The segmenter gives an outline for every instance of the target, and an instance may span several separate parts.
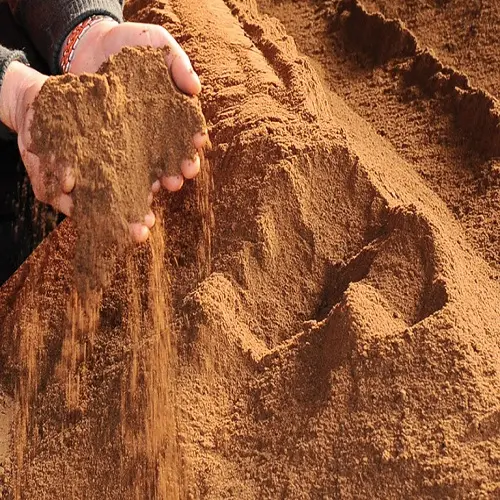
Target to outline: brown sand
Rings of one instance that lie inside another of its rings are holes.
[[[500,279],[500,231],[499,158],[500,138],[498,92],[495,86],[500,80],[500,67],[497,61],[500,19],[499,3],[487,0],[477,2],[457,1],[415,2],[371,0],[366,3],[367,12],[361,3],[353,1],[318,2],[303,0],[297,2],[273,3],[262,0],[263,11],[278,17],[293,36],[300,50],[307,55],[327,86],[346,100],[352,108],[372,125],[379,135],[387,139],[449,207],[479,254],[492,265],[492,275]],[[469,31],[470,25],[476,26],[478,34]],[[370,38],[386,41],[370,44]],[[402,51],[401,41],[406,39],[408,44]],[[435,57],[428,57],[429,52],[437,54],[437,64]],[[384,19],[379,10],[388,16]]]
[[[354,46],[349,34],[352,19],[370,28],[372,21],[356,2],[259,4],[259,8],[280,17],[287,27],[259,12],[255,2],[218,0],[154,2],[128,1],[126,14],[135,20],[162,23],[185,45],[204,82],[203,106],[215,148],[211,154],[215,224],[210,238],[207,198],[211,191],[208,179],[162,199],[166,244],[164,270],[151,268],[150,252],[162,252],[160,223],[149,249],[138,250],[116,272],[104,299],[93,351],[83,366],[82,390],[86,403],[78,412],[66,410],[64,392],[55,373],[61,350],[74,241],[71,224],[64,224],[1,290],[0,343],[6,382],[33,387],[22,475],[18,476],[23,498],[239,498],[496,498],[500,496],[499,288],[494,267],[498,262],[496,194],[492,148],[475,149],[472,133],[456,117],[452,92],[430,92],[406,78],[424,41],[387,57],[374,58],[368,42]],[[176,349],[175,384],[146,363],[162,358],[146,348],[164,336],[146,303],[169,288],[155,279],[171,275],[172,332]],[[129,390],[138,355],[157,386],[175,388],[175,419],[148,412],[155,397],[148,381]],[[371,32],[390,41],[405,28],[378,17]],[[484,144],[494,144],[489,115],[476,125],[483,128]],[[199,271],[202,253],[205,270],[212,272],[204,278]],[[302,50],[317,59],[301,57],[294,40]],[[451,84],[469,93],[459,78]],[[139,430],[135,431],[130,413],[136,414]],[[480,177],[484,191],[474,190]],[[378,52],[388,45],[372,43]],[[147,432],[152,420],[157,430]]]

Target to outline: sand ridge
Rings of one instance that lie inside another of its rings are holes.
[[[379,135],[387,139],[428,185],[440,196],[463,226],[476,251],[490,263],[492,276],[499,276],[499,227],[496,221],[500,212],[498,162],[494,149],[499,146],[495,125],[498,121],[498,105],[496,95],[477,87],[478,82],[498,81],[498,68],[488,64],[488,73],[478,72],[476,62],[469,61],[473,53],[471,46],[481,45],[481,52],[495,57],[498,42],[493,26],[500,13],[487,2],[483,2],[480,16],[474,5],[463,1],[431,6],[423,1],[413,5],[381,2],[338,1],[311,1],[272,3],[261,0],[258,5],[265,13],[279,18],[320,76],[328,89],[344,98],[355,111],[372,125]],[[439,48],[452,45],[461,63],[455,67]],[[481,34],[477,37],[466,30],[462,18],[473,21]],[[406,46],[397,41],[405,39],[411,41],[408,52],[390,48]],[[385,43],[372,43],[369,34],[375,31]],[[443,22],[460,26],[455,29],[443,28]],[[367,31],[365,36],[356,41],[356,33]],[[455,42],[462,36],[468,36],[470,41]]]

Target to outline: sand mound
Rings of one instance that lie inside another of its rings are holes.
[[[491,276],[500,279],[500,226],[496,223],[500,214],[498,140],[498,87],[500,72],[496,66],[500,12],[494,2],[486,0],[479,5],[462,0],[430,3],[420,0],[412,4],[402,1],[366,0],[366,9],[360,1],[338,0],[285,2],[281,3],[259,0],[259,8],[283,22],[301,52],[306,54],[326,87],[339,95],[383,137],[390,141],[398,152],[447,205],[464,228],[466,236],[479,254],[492,265]]]
[[[81,367],[82,407],[68,410],[63,386],[56,369],[62,346],[74,240],[72,226],[65,222],[1,290],[1,349],[5,376],[32,390],[26,427],[18,486],[26,498],[295,498],[494,498],[499,495],[500,413],[498,364],[500,331],[499,288],[488,265],[471,249],[462,228],[443,202],[381,136],[325,87],[280,23],[259,13],[254,2],[180,1],[147,3],[128,1],[127,13],[135,20],[163,23],[188,48],[205,86],[202,104],[215,148],[210,155],[213,175],[212,203],[215,223],[211,237],[207,237],[207,197],[212,185],[206,178],[162,200],[165,216],[148,248],[138,249],[116,268],[111,286],[105,293],[93,350]],[[176,413],[163,420],[151,405],[151,383],[131,385],[135,360],[142,360],[140,373],[159,385],[165,375],[173,376],[171,400]],[[166,329],[171,328],[177,363],[162,374],[149,364]],[[159,289],[168,296],[168,285],[154,280],[170,275],[172,317],[159,326],[147,304]],[[200,255],[212,255],[209,275],[200,277]],[[158,427],[170,426],[158,441],[148,430],[151,420]],[[149,259],[154,252],[163,256],[164,270],[151,268]]]

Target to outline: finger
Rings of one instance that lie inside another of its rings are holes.
[[[182,91],[190,95],[198,95],[201,91],[201,83],[199,78],[192,66],[188,56],[186,54],[174,57],[170,66],[171,75],[177,87]]]
[[[61,188],[64,193],[68,194],[72,192],[75,187],[76,183],[76,179],[75,175],[74,170],[70,168],[65,168],[67,169],[64,169],[62,178],[61,183]]]
[[[183,185],[184,181],[184,179],[182,175],[178,175],[176,176],[162,176],[161,181],[162,186],[169,191],[175,192],[181,189]]]
[[[29,133],[18,137],[18,144],[20,152],[30,180],[35,197],[41,202],[50,204],[58,211],[68,216],[71,215],[73,208],[73,198],[67,193],[73,190],[75,183],[74,172],[70,169],[65,169],[61,188],[63,192],[55,197],[51,197],[47,191],[46,180],[39,157],[27,149],[26,145],[30,139]],[[48,162],[52,171],[54,168],[55,160],[55,156],[52,154]]]
[[[158,180],[152,184],[152,192],[153,194],[157,194],[160,191],[161,187],[161,182]]]
[[[73,209],[74,204],[71,196],[67,194],[61,194],[49,203],[58,211],[66,215],[67,216],[71,216]]]
[[[156,220],[155,217],[154,213],[151,211],[145,216],[144,222],[146,226],[150,229],[154,226]]]
[[[196,134],[193,138],[193,142],[196,149],[200,149],[206,146],[209,142],[209,137],[207,132],[206,131],[204,132],[200,132]]]
[[[134,223],[129,225],[130,234],[134,242],[139,243],[144,243],[148,238],[150,233],[149,229],[146,225],[138,223]]]
[[[187,159],[183,161],[181,166],[181,170],[183,174],[186,179],[192,179],[198,175],[200,168],[200,158],[197,153],[192,161]]]
[[[154,197],[153,192],[150,192],[148,196],[148,207],[149,205],[150,207],[153,202]]]
[[[166,46],[169,48],[166,58],[167,65],[169,68],[173,79],[178,88],[185,93],[192,95],[196,95],[200,93],[201,89],[201,83],[198,76],[194,70],[188,56],[177,42],[167,30],[160,26],[154,26],[155,29],[151,32],[151,46],[160,48]]]

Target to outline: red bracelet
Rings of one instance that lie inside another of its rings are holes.
[[[104,20],[114,20],[111,17],[102,15],[95,15],[87,18],[76,26],[67,37],[64,43],[60,59],[60,66],[62,73],[68,73],[70,70],[71,63],[74,57],[75,50],[83,35],[93,26]]]

